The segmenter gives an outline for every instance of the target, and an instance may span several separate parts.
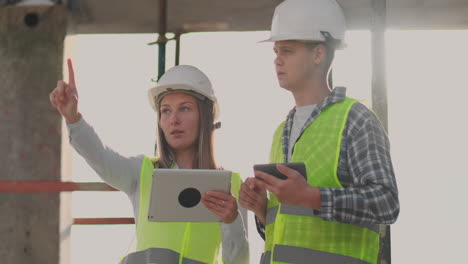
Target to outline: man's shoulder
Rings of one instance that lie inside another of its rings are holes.
[[[363,120],[372,119],[376,117],[375,113],[373,112],[367,102],[359,100],[353,99],[357,101],[352,105],[352,106],[349,112],[349,117],[347,118],[350,118],[358,120]]]
[[[366,103],[362,101],[356,101],[351,108],[348,114],[347,121],[347,127],[349,131],[353,134],[353,130],[355,132],[359,130],[367,125],[371,124],[373,126],[381,126],[381,122],[376,115]]]

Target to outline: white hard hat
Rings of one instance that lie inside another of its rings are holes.
[[[214,119],[217,119],[219,112],[219,107],[210,81],[204,73],[196,67],[188,65],[178,65],[166,71],[158,81],[156,86],[148,90],[148,95],[150,104],[155,111],[158,112],[158,104],[161,98],[159,98],[163,93],[172,91],[176,92],[179,91],[183,92],[185,91],[190,94],[202,99],[209,99],[213,104],[213,109]]]
[[[344,42],[346,27],[346,23],[343,11],[339,4],[334,0],[286,0],[276,7],[273,18],[271,28],[271,37],[264,42],[274,41],[289,40],[320,41],[340,41],[336,48],[344,48]]]

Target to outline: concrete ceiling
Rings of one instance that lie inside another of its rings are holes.
[[[167,32],[237,31],[269,30],[274,7],[283,0],[167,0]],[[73,22],[70,31],[78,34],[93,33],[153,33],[158,32],[159,20],[159,0],[69,0],[64,2],[72,12]],[[389,29],[468,29],[468,0],[387,0],[387,23]],[[349,29],[368,29],[371,22],[372,0],[339,0],[346,13]]]

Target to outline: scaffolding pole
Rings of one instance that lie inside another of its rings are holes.
[[[168,41],[165,35],[166,35],[167,31],[167,0],[159,0],[159,27],[158,34],[159,34],[157,42],[158,44],[158,80],[163,75],[165,71],[166,57],[166,49],[167,41]]]
[[[386,0],[372,0],[372,21],[371,25],[372,41],[372,107],[388,134],[388,105],[387,98],[385,58],[385,42],[386,20],[386,13],[387,11]],[[381,225],[380,230],[380,241],[379,264],[391,264],[391,250],[390,229],[390,225]]]

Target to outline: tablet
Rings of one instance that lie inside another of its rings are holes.
[[[201,195],[209,190],[218,191],[226,193],[230,193],[231,171],[223,170],[187,169],[155,169],[153,172],[153,177],[148,216],[148,221],[159,222],[219,222],[220,218],[205,207],[201,201]]]

